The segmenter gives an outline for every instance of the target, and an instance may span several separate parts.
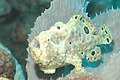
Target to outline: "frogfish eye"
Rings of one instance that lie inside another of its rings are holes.
[[[36,40],[35,39],[32,43],[34,47],[39,48],[40,48],[40,45],[38,41]]]

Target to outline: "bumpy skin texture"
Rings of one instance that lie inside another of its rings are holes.
[[[7,78],[10,80],[14,79],[14,78],[16,71],[16,67],[15,62],[11,57],[10,55],[9,57],[9,54],[3,50],[1,48],[0,50],[0,78],[2,77]],[[3,78],[2,80],[4,80]],[[0,79],[0,80],[1,80],[2,79]]]
[[[35,63],[37,63],[40,67],[41,70],[45,72],[43,73],[54,73],[55,71],[55,69],[68,64],[71,64],[75,66],[75,69],[74,69],[76,73],[80,73],[84,71],[84,70],[81,65],[82,63],[82,58],[86,58],[89,61],[97,61],[101,56],[101,51],[99,47],[97,47],[97,45],[102,44],[109,44],[112,40],[111,34],[108,28],[104,25],[104,27],[105,28],[101,30],[102,26],[99,30],[101,31],[97,32],[96,29],[96,27],[87,19],[83,17],[84,16],[77,14],[79,15],[73,15],[67,23],[65,24],[61,22],[56,22],[54,26],[52,26],[49,30],[45,31],[43,31],[30,42],[32,43],[29,43],[29,50],[33,59],[34,59]],[[109,41],[108,40],[106,37],[110,36]],[[104,30],[104,29],[108,32],[106,34]],[[105,41],[102,41],[103,40]]]
[[[0,77],[0,80],[9,80],[9,79],[2,77]]]

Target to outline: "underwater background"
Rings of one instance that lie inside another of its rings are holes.
[[[32,28],[37,17],[41,15],[42,12],[44,12],[44,10],[49,8],[50,6],[50,2],[53,0],[0,0],[0,44],[1,42],[0,49],[0,54],[4,53],[3,52],[3,50],[10,51],[12,55],[12,57],[14,57],[17,62],[18,63],[13,63],[11,64],[21,65],[20,69],[23,70],[19,73],[23,74],[23,79],[17,79],[20,80],[27,80],[26,65],[27,62],[26,61],[27,55],[28,53],[26,49],[28,47],[28,43],[27,41],[28,35],[30,32],[30,28]],[[85,0],[90,2],[88,5],[87,10],[89,17],[94,18],[96,14],[101,14],[99,13],[108,10],[106,9],[110,9],[113,7],[115,10],[117,7],[120,8],[120,0]],[[82,66],[86,67],[88,66],[92,68],[97,67],[101,62],[102,64],[102,60],[97,62],[91,63],[89,63],[85,60],[83,60],[83,62],[87,62]],[[69,65],[71,66],[64,67],[63,76],[69,74],[70,70],[73,69],[73,66]],[[105,50],[101,51],[104,53],[111,51],[111,44],[110,45],[106,45],[106,47],[105,47],[104,47]],[[0,63],[0,75],[3,74],[3,70],[2,72],[1,69],[4,67],[1,67],[1,59]],[[6,50],[4,47],[3,49],[3,45],[7,48],[10,50]],[[102,49],[103,47],[102,45],[101,45],[100,45]],[[5,75],[7,75],[6,72]],[[59,75],[58,73],[57,75]]]

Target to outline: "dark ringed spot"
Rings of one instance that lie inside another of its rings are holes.
[[[90,54],[94,56],[95,55],[95,51],[91,51],[93,52]]]
[[[90,60],[89,57],[88,60]]]
[[[85,22],[84,18],[83,20],[83,24]]]
[[[105,30],[106,35],[107,33],[107,31]]]
[[[93,59],[96,60],[96,57]]]
[[[83,54],[83,52],[80,53]]]
[[[109,38],[107,38],[107,42],[109,42]]]
[[[80,21],[83,19],[81,16]]]
[[[49,42],[49,39],[48,40]]]
[[[89,34],[89,30],[88,27],[85,26],[84,29],[85,33],[88,34]]]
[[[68,43],[71,44],[71,42]]]
[[[104,29],[102,26],[102,31]]]

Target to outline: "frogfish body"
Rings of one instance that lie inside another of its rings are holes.
[[[50,74],[55,73],[55,71],[56,69],[66,65],[69,64],[71,64],[75,66],[75,69],[74,69],[76,73],[83,72],[84,70],[84,68],[82,66],[82,59],[85,58],[89,61],[91,61],[91,62],[99,60],[101,57],[101,49],[96,45],[105,44],[110,44],[112,41],[112,36],[110,31],[108,27],[104,24],[98,25],[101,27],[97,28],[96,26],[87,16],[85,12],[86,6],[87,4],[83,3],[86,1],[82,0],[55,0],[51,3],[51,7],[47,10],[39,17],[38,17],[32,30],[31,34],[29,34],[28,43],[29,41],[28,47],[29,53],[35,62],[35,63],[39,65],[40,69],[45,73]]]

